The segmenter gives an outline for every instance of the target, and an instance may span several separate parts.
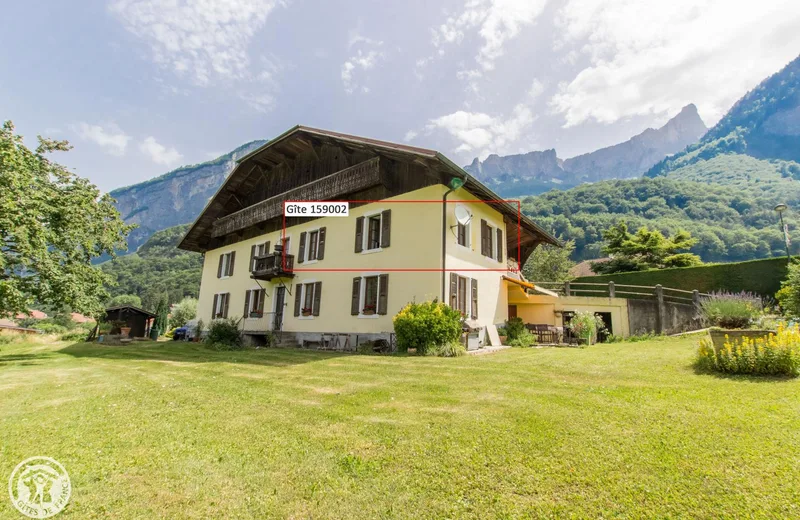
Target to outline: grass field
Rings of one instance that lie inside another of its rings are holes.
[[[691,365],[697,337],[662,341],[600,345],[584,349],[514,349],[479,357],[445,358],[356,356],[293,350],[258,350],[233,353],[211,352],[192,344],[152,343],[126,347],[106,347],[84,344],[12,344],[0,348],[0,518],[20,518],[7,497],[7,479],[17,462],[38,454],[58,459],[71,475],[73,491],[69,507],[56,518],[477,518],[562,517],[647,518],[800,517],[800,381],[696,374]]]

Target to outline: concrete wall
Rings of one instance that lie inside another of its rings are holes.
[[[520,292],[509,290],[509,305],[517,305],[517,314],[526,323],[562,326],[562,312],[587,311],[597,313],[610,313],[612,330],[615,335],[622,336],[628,336],[631,332],[629,321],[627,300],[620,298],[586,297],[554,297],[542,295],[528,295],[525,300]]]
[[[655,300],[637,300],[629,299],[627,303],[631,334],[659,333],[672,334],[700,328],[702,323],[697,318],[697,312],[694,305],[664,302],[662,315],[659,317],[659,303]]]

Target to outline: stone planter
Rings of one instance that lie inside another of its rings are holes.
[[[131,327],[120,327],[120,335],[123,337],[127,337],[130,335]]]
[[[720,350],[723,346],[726,340],[726,335],[731,343],[741,341],[742,338],[747,338],[751,339],[762,338],[767,336],[771,333],[775,335],[776,331],[768,330],[731,329],[711,328],[709,331],[709,335],[716,351]]]
[[[499,338],[501,345],[507,345],[507,336],[500,335]]]
[[[373,310],[363,310],[362,313],[364,315],[374,315],[375,313],[375,311]]]

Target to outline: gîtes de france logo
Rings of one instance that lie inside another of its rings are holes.
[[[68,502],[71,494],[71,483],[65,468],[58,462],[52,458],[39,456],[29,458],[20,463],[13,471],[9,480],[9,493],[13,504],[22,514],[31,518],[48,518],[54,516],[64,509]]]

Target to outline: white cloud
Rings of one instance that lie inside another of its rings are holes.
[[[762,0],[755,5],[745,0],[674,0],[670,2],[634,0],[568,0],[558,14],[556,22],[564,35],[554,48],[567,51],[567,61],[576,62],[576,52],[586,57],[590,63],[570,81],[562,82],[550,106],[565,117],[565,126],[575,126],[591,120],[606,124],[634,116],[653,116],[662,119],[688,103],[695,103],[708,125],[716,122],[740,96],[797,56],[800,45],[800,3],[795,0]]]
[[[516,37],[524,26],[531,25],[542,12],[548,0],[467,0],[459,14],[447,18],[447,20],[433,30],[432,40],[434,45],[439,48],[439,54],[443,53],[442,46],[446,44],[460,44],[467,33],[475,31],[483,41],[475,59],[483,70],[492,70],[496,59],[503,55],[503,47],[507,41]]]
[[[248,49],[256,33],[263,28],[270,13],[276,6],[284,3],[280,0],[113,0],[109,8],[122,22],[127,30],[147,42],[151,49],[154,61],[161,66],[171,70],[179,77],[186,77],[197,86],[224,85],[236,84],[239,89],[243,82],[260,95],[265,90],[273,90],[272,65],[263,56],[260,62],[253,63],[248,54]]]
[[[367,87],[361,86],[354,80],[354,73],[360,70],[365,71],[373,68],[379,60],[383,58],[383,53],[375,50],[364,52],[359,49],[356,54],[346,60],[341,69],[341,78],[344,88],[347,93],[352,93],[358,90],[366,93],[370,91]]]
[[[109,123],[102,125],[93,125],[83,122],[71,126],[72,130],[79,134],[82,139],[95,143],[105,149],[107,153],[117,156],[121,156],[125,154],[128,143],[131,137],[126,134],[114,123]]]
[[[418,132],[417,132],[413,130],[409,130],[405,135],[403,140],[405,141],[403,142],[409,142],[416,138],[418,136]]]
[[[158,143],[154,137],[150,136],[143,140],[139,147],[141,152],[154,162],[161,165],[170,166],[179,162],[184,157],[174,148],[168,148]]]

